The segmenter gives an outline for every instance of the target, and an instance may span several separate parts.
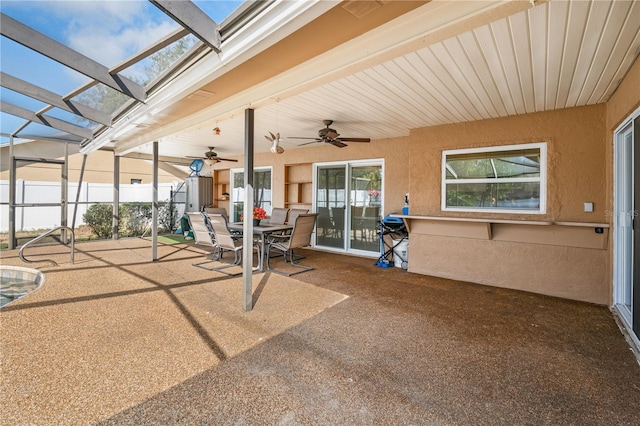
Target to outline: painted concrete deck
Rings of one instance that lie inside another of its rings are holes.
[[[97,424],[111,425],[224,424],[358,425],[583,424],[640,424],[640,367],[607,308],[533,294],[417,275],[395,268],[376,268],[374,260],[306,250],[303,262],[317,269],[289,278],[270,273],[254,274],[253,311],[242,311],[241,280],[191,266],[202,259],[204,251],[188,244],[160,245],[158,262],[151,262],[150,242],[140,239],[78,243],[75,264],[68,264],[68,250],[60,246],[36,248],[29,252],[53,254],[60,267],[39,264],[46,275],[44,287],[0,310],[0,333],[2,372],[0,423],[8,425]],[[24,266],[14,251],[4,251],[1,263]]]

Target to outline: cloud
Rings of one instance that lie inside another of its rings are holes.
[[[76,50],[108,67],[112,67],[163,37],[177,27],[170,22],[160,23],[146,21],[130,26],[121,26],[117,30],[112,26],[86,27],[80,28],[69,35],[69,46]]]
[[[11,2],[13,7],[30,22],[24,22],[39,28],[49,36],[88,57],[109,68],[113,67],[168,34],[179,25],[146,0],[87,1],[43,1]],[[87,78],[67,69],[67,78],[79,85],[86,83]]]
[[[148,2],[132,1],[110,1],[102,2],[83,1],[78,3],[77,8],[73,12],[73,18],[66,29],[66,38],[69,46],[83,54],[109,67],[113,66],[151,44],[175,29],[178,25]]]

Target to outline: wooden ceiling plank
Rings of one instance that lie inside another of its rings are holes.
[[[536,7],[526,12],[530,23],[529,28],[529,44],[531,47],[531,64],[533,77],[534,103],[534,107],[535,111],[544,111],[546,108],[547,67],[548,47],[547,36],[548,38],[547,23],[547,9],[543,7]]]
[[[483,79],[493,82],[487,88],[488,93],[491,98],[494,105],[500,116],[515,114],[515,108],[510,88],[506,79],[504,69],[502,66],[499,54],[497,50],[496,42],[490,29],[490,26],[486,25],[473,31],[474,41],[483,59],[482,67],[479,74]],[[475,62],[475,57],[470,58]]]
[[[401,105],[397,98],[390,93],[389,89],[383,86],[368,73],[359,73],[352,78],[342,79],[344,83],[343,90],[346,90],[347,86],[352,86],[359,95],[358,99],[362,100],[367,99],[367,102],[371,104],[388,110],[394,121],[398,120],[402,120],[406,117],[411,117],[416,118],[415,112],[410,109],[407,105]],[[373,88],[373,92],[367,93],[367,88]]]
[[[448,55],[448,53],[440,46],[433,45],[434,49],[429,48],[420,50],[417,54],[421,57],[426,78],[431,82],[433,88],[437,90],[437,97],[442,104],[447,103],[454,107],[456,114],[456,122],[460,122],[469,121],[481,116],[475,111],[470,111],[468,102],[463,102],[466,97],[462,95],[460,88],[439,60],[437,56]]]
[[[470,92],[475,95],[476,109],[479,110],[484,118],[494,118],[499,116],[497,105],[502,105],[498,95],[494,101],[490,93],[497,94],[491,77],[486,66],[486,59],[478,44],[473,32],[468,32],[453,39],[443,42],[452,56],[461,72],[464,76],[465,87],[464,88],[465,92]]]
[[[431,82],[425,74],[424,63],[419,55],[413,53],[397,59],[396,60],[408,75],[409,74],[412,78],[422,89],[422,96],[429,101],[430,105],[432,105],[436,113],[442,116],[443,122],[450,123],[456,122],[458,118],[457,111],[448,101],[444,103],[441,102],[442,97],[438,95]]]
[[[619,30],[612,33],[616,35],[604,39],[609,47],[608,56],[603,62],[604,64],[603,69],[589,99],[589,103],[605,102],[611,95],[620,81],[614,77],[623,69],[628,69],[628,63],[622,64],[622,57],[630,50],[637,48],[640,28],[638,26],[638,16],[640,16],[640,6],[639,2],[615,2],[614,8],[611,19],[606,25],[607,29],[613,28]]]
[[[357,73],[362,82],[360,87],[371,87],[375,95],[374,101],[377,99],[389,106],[389,108],[403,115],[408,121],[416,121],[419,116],[416,109],[411,102],[406,102],[407,99],[401,91],[397,92],[396,90],[400,90],[401,87],[391,84],[392,76],[385,67],[375,66],[365,72]]]
[[[550,2],[541,6],[546,13],[547,17],[548,35],[546,40],[548,55],[546,59],[547,63],[547,69],[545,73],[545,77],[547,82],[545,96],[546,100],[545,107],[546,110],[552,110],[558,107],[558,101],[557,96],[560,77],[562,70],[562,59],[566,48],[565,39],[569,2]]]
[[[515,56],[514,47],[511,41],[512,39],[509,25],[507,20],[503,19],[490,25],[500,59],[504,72],[513,104],[515,108],[516,114],[525,114],[526,107]]]
[[[465,120],[469,119],[478,120],[488,118],[479,107],[477,95],[469,83],[466,73],[473,73],[476,71],[470,70],[461,71],[461,64],[451,51],[447,47],[446,40],[430,47],[436,61],[434,69],[444,84],[447,85],[465,111],[466,116]]]
[[[585,27],[588,15],[590,2],[569,2],[568,25],[566,31],[566,46],[565,46],[561,73],[559,79],[557,108],[564,108],[569,107],[568,100],[570,90],[573,83],[577,65],[580,48],[584,35]]]
[[[425,90],[396,60],[390,61],[383,65],[388,71],[390,75],[389,80],[401,93],[402,97],[409,100],[422,117],[428,117],[429,122],[435,122],[445,117],[439,113],[437,108],[424,96]]]
[[[571,106],[577,106],[581,94],[586,89],[585,85],[588,75],[593,71],[593,67],[605,22],[610,11],[611,4],[607,2],[593,2],[588,15],[580,50],[574,75],[573,80],[568,96],[567,103]]]
[[[521,13],[508,18],[509,25],[512,36],[513,43],[518,76],[524,101],[526,113],[530,113],[535,112],[534,91],[534,78],[532,70],[531,44],[529,34],[529,22],[527,18],[527,13]]]

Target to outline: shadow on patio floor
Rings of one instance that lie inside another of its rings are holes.
[[[640,367],[606,307],[521,292],[412,274],[397,268],[376,268],[374,260],[306,250],[303,262],[317,268],[292,279],[266,273],[253,275],[254,310],[242,312],[241,280],[191,266],[203,258],[203,251],[188,244],[160,245],[160,262],[150,262],[149,241],[134,239],[78,244],[77,264],[43,268],[47,280],[43,288],[0,311],[3,373],[3,421],[15,424],[282,424],[640,424]],[[20,264],[13,252],[3,252],[3,264]]]

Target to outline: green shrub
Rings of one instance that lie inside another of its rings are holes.
[[[152,208],[151,203],[121,203],[119,210],[119,219],[118,237],[129,237],[142,236],[150,225],[152,217]],[[98,238],[110,238],[112,235],[112,212],[113,208],[111,204],[96,204],[91,206],[83,217],[85,223]],[[176,228],[179,220],[176,206],[167,202],[160,202],[158,210],[158,221],[160,230],[172,232]]]
[[[173,232],[178,227],[178,223],[180,219],[178,216],[178,211],[175,203],[171,203],[166,201],[159,203],[158,211],[158,225],[163,229],[169,232]]]
[[[142,236],[151,219],[152,213],[150,204],[124,203],[120,205],[119,215],[120,217],[118,232],[118,237],[125,237]]]
[[[113,210],[113,206],[110,204],[94,204],[89,207],[87,211],[83,216],[83,220],[95,235],[99,238],[105,239],[112,237]]]

